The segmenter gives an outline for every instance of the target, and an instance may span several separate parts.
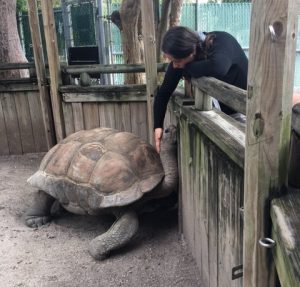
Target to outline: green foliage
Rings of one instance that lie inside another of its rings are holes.
[[[22,12],[28,11],[27,10],[27,0],[17,0],[16,5],[16,9],[17,13]],[[55,0],[53,6],[54,7],[60,7],[61,5],[61,0]],[[37,4],[40,9],[40,1],[42,0],[37,0]]]
[[[17,0],[16,5],[16,11],[19,12],[27,11],[27,0]]]

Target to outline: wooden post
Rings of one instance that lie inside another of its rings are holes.
[[[153,1],[151,0],[141,0],[142,22],[142,30],[144,42],[145,56],[146,79],[147,89],[147,105],[149,137],[149,141],[152,145],[153,143],[153,99],[155,91],[157,88],[157,72],[156,49],[156,45],[154,24],[154,20]]]
[[[290,135],[291,113],[295,58],[297,17],[296,0],[252,0],[252,8],[249,59],[248,90],[247,117],[246,139],[244,208],[245,212],[244,231],[244,273],[243,287],[262,287],[273,286],[272,265],[271,251],[259,245],[259,239],[271,236],[270,207],[270,200],[280,189],[286,183],[288,154]]]
[[[57,39],[55,25],[54,16],[53,11],[52,0],[45,0],[41,2],[43,20],[45,36],[49,69],[50,79],[50,85],[51,93],[52,107],[56,137],[57,141],[59,141],[63,139],[65,135],[62,107],[61,98],[58,89],[61,84],[61,75],[57,43]]]
[[[28,12],[30,28],[33,47],[36,72],[37,78],[38,80],[39,94],[41,105],[46,138],[47,148],[50,149],[54,144],[52,120],[53,120],[51,112],[51,105],[49,92],[47,86],[46,73],[44,57],[41,38],[37,7],[36,0],[28,0]]]

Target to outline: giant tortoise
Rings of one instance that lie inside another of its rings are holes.
[[[51,220],[51,209],[55,199],[67,210],[76,214],[98,215],[102,213],[110,213],[116,216],[116,220],[109,230],[91,241],[89,247],[90,254],[96,259],[100,260],[105,258],[111,250],[117,249],[130,241],[138,231],[138,213],[150,200],[169,196],[177,187],[178,173],[176,155],[176,130],[175,126],[170,126],[164,133],[160,154],[149,144],[132,133],[119,131],[108,128],[98,128],[90,130],[82,130],[70,135],[53,147],[44,157],[37,172],[28,179],[29,183],[39,190],[35,195],[33,204],[26,213],[25,218],[26,224],[30,227],[38,227]]]

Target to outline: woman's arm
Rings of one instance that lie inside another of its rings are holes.
[[[221,53],[217,53],[213,55],[212,54],[211,58],[203,60],[195,61],[189,63],[185,66],[185,70],[190,77],[198,78],[203,76],[218,77],[224,77],[228,72],[232,64],[232,61],[225,55]]]
[[[168,102],[170,97],[176,88],[180,79],[181,79],[183,73],[183,69],[174,69],[172,64],[171,62],[168,66],[163,82],[156,95],[154,101],[154,129],[157,128],[162,128],[163,126],[164,119]]]

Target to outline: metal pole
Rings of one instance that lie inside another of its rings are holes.
[[[105,50],[105,38],[103,21],[102,14],[102,0],[98,0],[98,13],[97,17],[98,23],[98,45],[99,59],[99,63],[102,64],[107,64],[107,62]],[[106,84],[108,83],[108,79],[107,75],[103,74],[100,75],[101,83],[102,84]]]

